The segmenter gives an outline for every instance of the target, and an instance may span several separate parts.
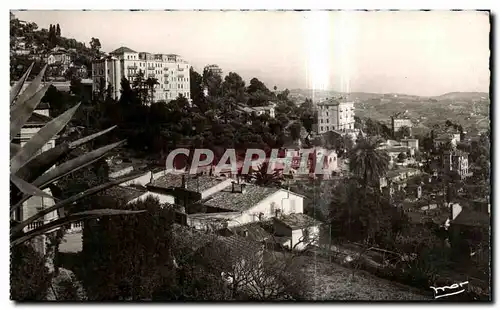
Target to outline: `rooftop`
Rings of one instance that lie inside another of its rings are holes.
[[[390,177],[389,178],[397,176],[402,173],[415,172],[419,172],[419,170],[414,168],[403,167],[395,170],[391,170],[387,172],[386,177]]]
[[[186,184],[186,189],[193,192],[202,192],[215,186],[229,179],[228,178],[202,175],[200,176],[184,175]],[[178,188],[182,187],[182,181],[183,175],[171,173],[168,173],[155,180],[151,183],[149,185],[160,188],[167,189],[171,189]]]
[[[106,189],[106,194],[115,198],[122,199],[128,202],[139,197],[147,192],[146,190],[141,190],[137,188],[125,186],[115,186],[107,190]]]
[[[400,147],[389,147],[384,149],[388,152],[406,152],[410,150],[410,148],[402,146]]]
[[[281,189],[277,188],[262,187],[248,184],[246,187],[246,193],[234,193],[231,191],[231,187],[229,187],[212,195],[210,199],[204,204],[207,206],[226,210],[239,211],[244,211],[249,209],[257,204],[269,196],[279,191]]]
[[[348,101],[343,99],[327,99],[327,100],[317,103],[318,106],[337,106],[341,104],[348,103],[353,103],[352,101]]]
[[[131,53],[135,53],[137,52],[127,47],[122,46],[122,47],[119,48],[111,52],[110,54],[116,54]]]
[[[289,227],[293,230],[305,228],[313,226],[319,225],[322,223],[321,222],[305,214],[301,213],[294,213],[278,218],[275,220],[278,221],[284,224]]]
[[[471,210],[464,208],[460,213],[455,219],[452,224],[468,226],[485,227],[490,227],[490,217],[487,213]]]

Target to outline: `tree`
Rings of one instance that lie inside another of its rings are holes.
[[[60,26],[61,25],[57,24],[55,32],[55,34],[57,37],[61,37],[61,31]]]
[[[241,103],[239,102],[246,103],[247,97],[245,90],[245,83],[241,77],[237,73],[233,72],[229,72],[229,74],[224,78],[224,82],[222,84],[222,93],[225,98],[230,98],[235,103]]]
[[[268,173],[268,169],[269,165],[266,161],[265,163],[261,164],[258,169],[254,171],[250,168],[249,174],[250,178],[254,180],[255,184],[261,186],[279,186],[283,180],[281,172],[276,170],[272,171],[272,173]]]
[[[33,246],[29,244],[23,244],[17,247],[14,247],[11,251],[10,289],[11,299],[17,301],[36,301],[45,300],[46,295],[52,279],[52,275],[45,265],[45,260],[38,252],[34,250]]]
[[[193,104],[197,106],[204,112],[206,111],[206,105],[202,104],[204,103],[203,82],[203,78],[199,73],[195,71],[193,67],[190,67],[190,87],[191,99],[193,100]]]
[[[207,67],[205,67],[203,71],[202,78],[202,85],[207,88],[209,97],[210,96],[220,96],[222,93],[222,76],[217,72]]]
[[[406,126],[402,126],[399,130],[398,133],[399,137],[404,138],[410,137],[411,133],[411,132],[410,128]]]
[[[349,166],[350,170],[357,178],[361,180],[361,184],[366,187],[370,184],[378,183],[380,177],[384,176],[387,170],[388,170],[389,158],[385,150],[378,149],[379,141],[375,139],[361,139],[351,151],[349,155]]]
[[[403,163],[407,158],[407,156],[405,152],[401,152],[400,154],[399,152],[398,158],[397,156],[398,162]]]
[[[83,234],[83,259],[86,263],[83,272],[88,276],[83,279],[90,300],[134,300],[151,299],[155,291],[161,288],[167,278],[171,278],[174,267],[171,245],[172,235],[171,227],[174,219],[173,209],[167,207],[163,209],[157,199],[149,197],[142,201],[126,205],[126,201],[119,197],[111,197],[95,199],[92,205],[114,205],[118,209],[139,210],[147,210],[147,212],[136,216],[128,216],[102,219],[98,221],[89,221],[85,222]]]
[[[154,100],[155,86],[160,84],[156,78],[149,77],[145,82],[148,88],[150,93],[150,97],[149,102],[153,104]]]
[[[92,37],[90,43],[90,47],[92,51],[95,56],[99,55],[99,51],[101,48],[101,44],[98,38],[96,38]]]

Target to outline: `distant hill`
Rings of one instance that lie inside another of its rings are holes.
[[[364,101],[374,99],[410,100],[426,100],[430,99],[441,100],[459,100],[470,101],[474,100],[478,101],[483,100],[489,100],[489,94],[484,92],[452,92],[437,96],[423,96],[411,95],[396,93],[388,93],[384,94],[361,92],[345,93],[334,91],[329,91],[306,89],[292,89],[290,92],[290,97],[295,98],[299,98],[305,100],[305,98],[314,98],[313,101],[318,101],[326,99],[326,98],[343,96],[353,100]]]
[[[484,92],[451,92],[439,96],[431,97],[438,100],[462,100],[466,101],[475,100],[479,101],[480,100],[489,100],[489,94]]]

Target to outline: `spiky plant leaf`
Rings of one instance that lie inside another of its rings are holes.
[[[14,185],[16,185],[21,192],[27,195],[39,197],[44,197],[52,199],[54,199],[54,197],[53,197],[44,191],[39,189],[31,184],[25,181],[13,174],[11,174],[10,179]]]
[[[117,126],[115,125],[111,127],[94,134],[87,136],[77,140],[70,143],[70,148],[75,148],[88,142],[116,128]]]
[[[37,178],[47,171],[66,155],[71,151],[69,143],[64,143],[56,146],[38,155],[17,171],[16,175],[24,180],[28,182],[33,182]]]
[[[90,164],[91,164],[105,156],[112,149],[124,143],[126,141],[122,139],[122,141],[108,145],[84,154],[78,157],[71,160],[67,161],[48,171],[44,174],[37,178],[33,183],[33,185],[43,189],[51,183],[57,180],[70,173],[80,169]]]
[[[94,187],[70,197],[70,198],[63,200],[54,205],[50,207],[40,211],[36,214],[27,219],[18,225],[11,229],[12,234],[19,232],[25,227],[32,223],[38,219],[56,210],[69,206],[78,201],[85,198],[93,195],[97,193],[105,190],[122,183],[126,182],[144,174],[142,173],[136,173],[131,175],[119,178],[113,181],[103,184]],[[11,207],[10,213],[14,211],[22,205],[22,203]]]
[[[11,112],[18,109],[24,102],[33,97],[38,90],[40,86],[43,79],[43,77],[47,68],[46,64],[39,73],[26,89],[20,94],[14,102],[13,106],[11,106]]]
[[[58,219],[43,225],[35,229],[24,234],[12,236],[10,243],[11,247],[15,246],[33,238],[37,236],[42,235],[50,231],[67,225],[72,223],[90,219],[99,218],[105,216],[109,216],[126,215],[142,213],[146,211],[146,210],[133,211],[129,210],[101,209],[99,210],[95,210],[83,212]]]
[[[11,173],[15,173],[35,156],[38,151],[42,149],[44,145],[48,143],[56,135],[62,130],[71,119],[74,114],[80,105],[79,103],[59,116],[48,123],[33,136],[11,160],[10,165],[11,169]]]
[[[34,62],[33,62],[28,69],[24,74],[19,81],[18,81],[11,87],[10,94],[10,106],[13,106],[16,98],[19,94],[32,69],[34,65]]]
[[[18,100],[15,108],[11,109],[10,118],[10,142],[20,133],[21,129],[29,119],[36,107],[40,102],[44,95],[50,85],[46,85],[39,91],[33,96],[27,100],[23,102]]]
[[[71,150],[84,144],[116,128],[116,125],[107,129],[72,142],[60,144],[40,154],[34,158],[19,170],[16,175],[28,182],[32,182],[52,167],[63,158],[71,152]]]

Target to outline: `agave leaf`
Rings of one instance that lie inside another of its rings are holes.
[[[18,144],[12,143],[10,143],[10,157],[12,158],[21,148],[22,147]]]
[[[38,177],[39,177],[53,166],[66,155],[69,154],[72,149],[80,146],[110,131],[117,126],[114,126],[107,129],[72,142],[60,144],[38,155],[21,168],[19,170],[16,174],[18,176],[22,179],[28,182],[32,182]]]
[[[33,196],[51,198],[49,199],[53,199],[55,198],[42,190],[23,180],[11,173],[10,178],[11,182],[15,184],[22,193]]]
[[[18,97],[15,101],[13,106],[11,106],[11,112],[17,109],[24,104],[24,102],[28,100],[34,96],[38,90],[41,84],[44,75],[47,68],[47,65],[45,65],[40,72],[30,84]],[[49,85],[47,85],[48,89]]]
[[[63,129],[70,120],[80,105],[79,103],[59,116],[48,123],[41,129],[23,146],[22,150],[15,155],[11,160],[11,173],[15,173],[35,156],[38,151],[48,142]]]
[[[106,153],[111,149],[119,145],[126,140],[124,140],[117,143],[109,145],[93,151],[89,153],[84,154],[78,157],[68,161],[48,171],[42,175],[32,182],[34,186],[36,186],[41,189],[44,189],[52,183],[65,176],[66,175],[84,167],[91,164],[100,159],[106,156]],[[16,202],[16,206],[19,206],[31,197],[30,195],[24,195],[21,200]]]
[[[43,189],[51,183],[59,179],[68,174],[84,167],[100,159],[106,155],[110,150],[124,143],[126,141],[122,139],[122,141],[108,145],[84,154],[78,157],[65,162],[50,170],[45,173],[36,179],[33,183],[33,185]]]
[[[21,129],[25,124],[43,97],[49,86],[50,85],[46,85],[39,91],[33,96],[29,99],[23,102],[22,103],[19,99],[15,109],[11,109],[10,118],[10,142],[20,133]]]
[[[104,216],[121,215],[125,215],[141,213],[145,212],[147,210],[142,210],[134,211],[130,210],[110,209],[98,209],[96,210],[92,210],[75,213],[70,215],[70,217],[92,216],[100,216],[98,217]]]
[[[16,175],[22,179],[28,182],[33,182],[37,178],[47,171],[53,166],[61,159],[67,154],[71,151],[68,143],[64,143],[56,146],[38,155],[30,161],[25,165],[19,169]]]
[[[70,143],[70,148],[75,148],[88,142],[100,136],[105,134],[110,131],[116,128],[117,126],[115,125],[107,129],[103,130],[99,132],[82,138],[77,140]]]
[[[75,202],[90,196],[107,189],[122,183],[126,182],[144,174],[142,173],[136,173],[131,175],[119,178],[113,181],[103,184],[96,186],[85,191],[75,195],[67,199],[63,200],[52,206],[38,212],[18,225],[11,229],[11,233],[16,233],[21,231],[25,227],[42,217],[49,213],[73,204]],[[17,204],[11,208],[10,212],[12,212],[22,205],[23,204]]]
[[[24,74],[19,81],[18,81],[11,87],[10,94],[10,106],[12,106],[14,105],[14,101],[19,94],[19,92],[20,92],[32,69],[34,65],[34,62],[33,62],[28,69]]]
[[[83,212],[66,217],[50,222],[39,227],[33,230],[19,236],[15,235],[11,240],[10,245],[12,247],[20,244],[28,240],[40,235],[44,234],[49,231],[55,229],[62,227],[74,222],[78,222],[84,220],[99,218],[105,216],[127,215],[134,214],[142,213],[146,211],[146,210],[133,211],[127,210],[103,209],[95,210]]]

